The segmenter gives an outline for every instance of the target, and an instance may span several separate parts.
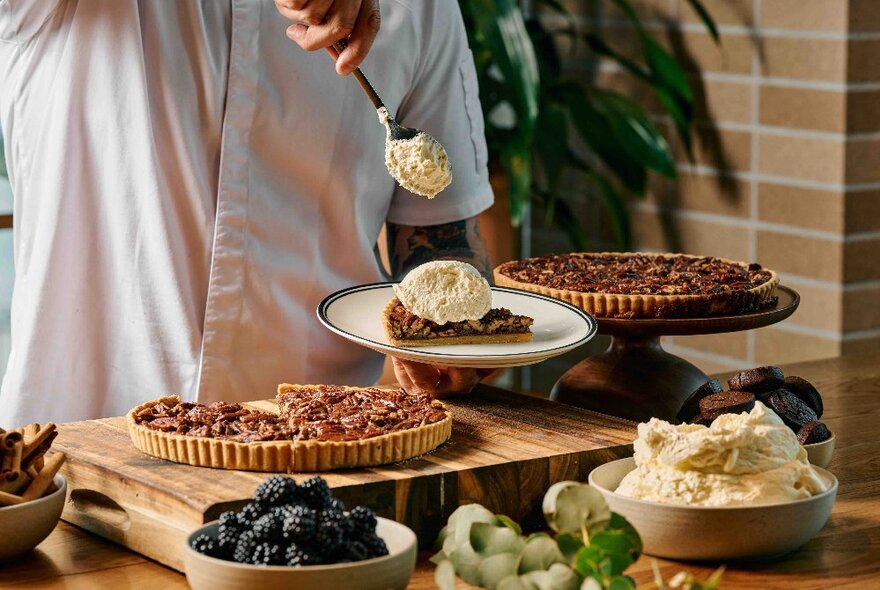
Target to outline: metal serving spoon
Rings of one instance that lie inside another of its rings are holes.
[[[423,132],[421,130],[405,127],[399,124],[394,117],[388,110],[379,96],[360,68],[358,67],[352,73],[367,96],[373,104],[377,111],[384,109],[388,116],[388,126],[390,130],[390,138],[393,140],[408,140],[414,138]],[[340,40],[332,46],[336,53],[335,58],[348,46],[344,40]]]

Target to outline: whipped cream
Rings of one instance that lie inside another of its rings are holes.
[[[427,133],[420,132],[414,138],[403,140],[391,138],[390,115],[385,107],[378,110],[379,119],[386,128],[385,164],[389,172],[401,186],[412,192],[432,199],[450,184],[452,179],[451,168],[446,151],[440,143]]]
[[[756,402],[754,409],[747,413],[722,415],[709,426],[688,424],[676,425],[654,418],[638,426],[638,437],[634,444],[636,469],[625,476],[616,491],[622,495],[655,502],[715,507],[782,503],[809,497],[826,491],[827,486],[808,462],[806,451],[798,442],[796,436],[775,413],[760,402]]]
[[[472,265],[457,261],[433,261],[421,265],[410,271],[402,281],[394,287],[395,294],[406,309],[416,315],[441,325],[445,323],[480,319],[491,309],[491,290],[488,283]]]

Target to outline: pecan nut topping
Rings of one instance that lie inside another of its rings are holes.
[[[188,436],[230,440],[238,442],[315,440],[320,441],[355,441],[439,422],[446,418],[447,414],[442,404],[424,395],[411,395],[401,390],[385,390],[377,388],[348,388],[340,386],[326,386],[310,387],[293,387],[277,396],[280,414],[251,410],[240,405],[218,402],[208,405],[183,402],[170,406],[160,402],[135,414],[135,423],[149,429]]]

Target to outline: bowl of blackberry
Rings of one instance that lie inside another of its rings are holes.
[[[273,476],[258,486],[254,498],[239,511],[229,511],[189,535],[184,552],[184,564],[188,582],[194,590],[224,590],[251,589],[263,583],[270,587],[325,590],[329,588],[339,589],[378,590],[406,588],[416,562],[417,540],[412,529],[391,520],[375,516],[370,507],[358,506],[349,510],[335,498],[323,477],[313,477],[299,484],[291,477]]]

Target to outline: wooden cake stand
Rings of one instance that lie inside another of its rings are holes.
[[[798,308],[800,297],[796,291],[781,285],[777,290],[778,302],[774,307],[739,315],[676,319],[632,319],[598,318],[598,333],[613,336],[608,350],[597,356],[587,358],[571,368],[556,382],[549,399],[556,401],[636,421],[644,421],[652,417],[673,420],[684,402],[693,391],[709,379],[707,375],[691,363],[663,350],[660,343],[660,336],[713,334],[754,329],[774,324],[787,318]]]

